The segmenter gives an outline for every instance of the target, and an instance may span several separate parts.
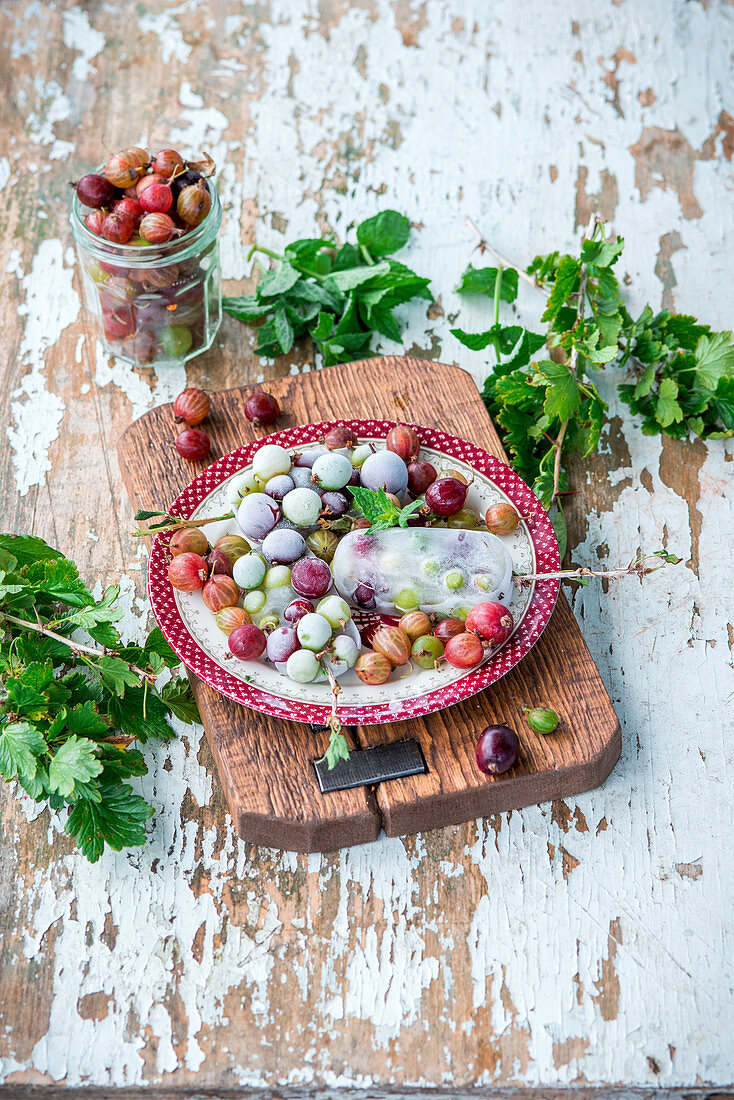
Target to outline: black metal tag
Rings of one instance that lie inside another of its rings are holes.
[[[331,771],[324,760],[313,761],[321,791],[325,793],[384,782],[394,779],[427,772],[427,767],[419,743],[414,740],[403,740],[352,752],[348,760],[340,760]]]

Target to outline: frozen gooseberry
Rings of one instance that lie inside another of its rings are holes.
[[[277,627],[270,632],[267,638],[266,649],[268,659],[274,663],[284,662],[301,647],[295,629],[290,626]]]
[[[431,625],[428,615],[419,610],[412,610],[403,615],[398,624],[399,628],[404,631],[413,643],[420,636],[430,633]]]
[[[223,574],[213,576],[205,582],[202,591],[202,599],[209,610],[215,613],[225,607],[233,606],[238,602],[240,594],[238,586],[231,577]]]
[[[361,655],[355,664],[355,671],[360,680],[369,685],[380,685],[389,679],[393,666],[386,656],[377,652],[369,652]]]
[[[359,647],[350,636],[341,634],[334,638],[324,658],[324,662],[337,678],[355,665],[359,656]]]
[[[513,627],[513,618],[511,612],[503,604],[493,601],[486,601],[474,607],[468,612],[465,625],[467,630],[472,632],[489,645],[496,646],[503,644],[511,634]]]
[[[321,666],[314,652],[307,648],[296,650],[287,660],[286,667],[286,675],[296,683],[308,683],[313,681],[319,672]]]
[[[324,439],[324,443],[328,450],[335,450],[353,447],[357,445],[357,437],[353,430],[345,425],[337,425],[326,432]]]
[[[449,590],[455,591],[462,587],[465,580],[464,576],[460,570],[450,570],[444,577],[444,583]]]
[[[519,742],[516,734],[511,728],[505,725],[493,725],[485,728],[479,738],[476,748],[476,759],[477,765],[482,772],[489,775],[498,775],[508,770],[516,763],[519,753]]]
[[[276,475],[287,474],[291,466],[291,460],[289,452],[284,448],[276,444],[264,444],[255,453],[252,464],[253,473],[266,482]]]
[[[266,482],[264,491],[275,500],[282,501],[289,491],[296,487],[292,478],[287,474],[280,474],[271,478]]]
[[[236,559],[233,566],[233,578],[240,587],[248,590],[257,588],[263,583],[267,567],[261,555],[251,551]]]
[[[300,596],[287,605],[283,612],[283,617],[287,622],[296,623],[307,614],[314,612],[314,605],[308,600]]]
[[[351,456],[351,460],[353,467],[359,469],[370,455],[375,453],[374,448],[371,444],[365,443],[357,446],[354,450]]]
[[[295,591],[300,595],[310,599],[323,597],[331,586],[332,580],[331,570],[328,564],[320,558],[312,557],[306,557],[295,563],[291,572],[291,584]]]
[[[254,539],[260,541],[273,529],[281,517],[281,511],[278,503],[264,493],[252,492],[243,498],[237,509],[236,519],[244,535]]]
[[[268,561],[274,564],[290,564],[296,561],[306,553],[306,542],[303,536],[295,530],[276,528],[266,536],[262,543],[262,551]]]
[[[167,574],[171,585],[179,591],[188,592],[197,591],[203,587],[208,575],[207,563],[198,553],[185,552],[172,558],[169,564]]]
[[[396,609],[402,613],[405,613],[417,609],[419,605],[419,597],[416,592],[409,588],[405,588],[396,595],[394,601]]]
[[[536,732],[546,735],[554,732],[558,726],[559,722],[558,714],[550,708],[546,707],[539,707],[531,708],[525,707],[528,725]]]
[[[325,617],[318,613],[311,613],[302,617],[298,622],[296,628],[298,639],[303,647],[316,652],[321,651],[327,644],[331,638],[333,630],[331,625]]]
[[[266,426],[276,421],[280,415],[280,406],[276,398],[270,394],[262,391],[257,391],[247,398],[244,409],[247,419],[254,423]]]
[[[389,626],[381,626],[376,631],[372,640],[373,649],[387,658],[393,666],[397,667],[409,663],[411,651],[411,643],[409,637],[399,627]]]
[[[177,436],[175,443],[176,448],[180,456],[191,461],[204,461],[209,454],[211,445],[208,435],[199,428],[187,428]]]
[[[353,596],[355,602],[362,608],[366,610],[373,610],[376,606],[375,589],[370,585],[366,583],[359,583],[356,587]]]
[[[519,514],[511,504],[500,501],[490,506],[487,510],[485,518],[487,529],[492,533],[498,536],[505,536],[513,533],[517,528],[520,518]]]
[[[247,612],[243,609],[237,606],[227,606],[215,613],[215,621],[218,628],[227,635],[231,634],[234,630],[243,625],[250,622],[250,618]]]
[[[187,552],[191,552],[202,556],[209,551],[209,543],[204,532],[197,528],[184,528],[174,532],[169,543],[169,552],[173,557]]]
[[[322,506],[325,516],[330,517],[339,517],[349,510],[350,502],[342,492],[328,490],[322,494],[321,500]]]
[[[230,652],[240,660],[254,660],[260,657],[266,648],[266,636],[262,630],[252,624],[247,623],[237,628],[229,635],[228,644]]]
[[[202,422],[208,415],[210,411],[210,398],[202,389],[195,387],[189,387],[180,393],[176,398],[173,405],[174,418],[178,422],[182,421],[191,426],[195,426]]]
[[[366,458],[360,470],[362,486],[375,491],[381,487],[390,493],[400,494],[404,492],[408,483],[408,471],[405,463],[400,456],[391,451],[378,451]]]
[[[420,448],[420,440],[415,430],[405,424],[399,423],[389,431],[386,437],[386,449],[396,454],[407,463],[416,457]]]
[[[250,614],[256,614],[263,610],[267,601],[267,598],[264,592],[260,590],[253,590],[246,593],[243,602],[244,609]]]
[[[285,565],[275,565],[267,569],[263,582],[263,586],[267,589],[279,588],[290,584],[291,578],[291,571],[289,567]]]
[[[234,508],[238,507],[244,497],[254,492],[259,492],[259,484],[254,475],[250,472],[231,479],[228,488],[228,498],[230,505]]]
[[[345,625],[352,617],[350,608],[344,599],[334,593],[323,598],[316,607],[317,612],[325,618],[335,630]]]
[[[295,488],[285,496],[282,503],[283,513],[290,521],[301,527],[309,527],[316,523],[319,517],[321,509],[321,497],[313,489],[305,488]]]
[[[463,632],[450,638],[445,645],[444,655],[449,664],[458,669],[466,669],[474,667],[480,663],[484,656],[484,650],[481,642],[476,635],[468,632]]]
[[[426,634],[417,638],[413,643],[411,651],[411,658],[420,668],[432,669],[436,667],[436,663],[444,655],[444,644],[434,635]]]
[[[313,464],[311,479],[321,488],[325,490],[338,490],[347,485],[352,474],[353,468],[349,459],[343,455],[333,451],[318,457]]]

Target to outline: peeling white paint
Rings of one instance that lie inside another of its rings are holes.
[[[74,59],[72,70],[73,77],[79,81],[88,80],[93,71],[91,61],[101,53],[105,46],[106,40],[104,34],[91,26],[88,13],[82,8],[71,8],[63,12],[63,36],[64,44],[70,49],[79,52],[80,56]]]

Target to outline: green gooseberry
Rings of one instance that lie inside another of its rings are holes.
[[[192,346],[193,338],[190,330],[184,326],[174,325],[163,329],[160,335],[160,342],[166,355],[172,358],[180,358],[186,355]]]
[[[453,570],[446,574],[443,581],[450,590],[458,590],[464,583],[464,574],[459,570]]]
[[[549,734],[554,732],[558,726],[559,722],[558,714],[550,708],[546,707],[537,707],[533,708],[525,707],[528,723],[533,730],[542,734]]]
[[[435,668],[438,660],[443,656],[444,650],[444,645],[440,639],[432,635],[423,635],[417,639],[413,644],[411,652],[411,658],[420,668],[431,669]]]

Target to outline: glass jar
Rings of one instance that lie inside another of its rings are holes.
[[[222,209],[216,189],[211,180],[206,180],[212,199],[210,211],[201,224],[183,235],[164,244],[114,244],[91,232],[82,220],[91,210],[82,206],[74,194],[71,223],[81,266],[87,306],[96,319],[99,335],[108,354],[126,359],[136,365],[157,366],[165,363],[184,362],[208,349],[212,344],[221,321],[221,286],[218,236],[222,218]]]

